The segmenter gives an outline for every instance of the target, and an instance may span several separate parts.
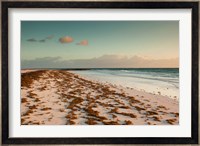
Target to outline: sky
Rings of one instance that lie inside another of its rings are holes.
[[[154,67],[178,67],[179,65],[178,61],[179,55],[179,25],[178,21],[21,21],[21,58],[22,68],[85,68],[124,67],[135,68]]]

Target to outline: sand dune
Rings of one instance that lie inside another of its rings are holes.
[[[93,81],[87,78],[87,79],[68,71],[56,70],[22,70],[21,87],[21,124],[24,125],[170,125],[168,124],[175,125],[179,124],[179,106],[178,101],[159,95],[155,95],[130,88],[121,87],[108,83],[102,83]]]

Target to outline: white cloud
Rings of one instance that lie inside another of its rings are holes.
[[[37,58],[33,60],[22,60],[22,68],[121,68],[158,68],[167,67],[165,68],[177,67],[179,66],[179,62],[178,58],[168,59],[156,59],[158,60],[152,59],[147,59],[137,56],[129,57],[131,58],[126,57],[122,57],[115,55],[105,55],[98,58],[86,59],[68,60],[64,60],[60,57],[53,57]]]

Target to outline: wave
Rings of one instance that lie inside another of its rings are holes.
[[[78,71],[74,71],[74,72],[84,76],[98,81],[111,83],[114,84],[137,89],[142,89],[148,92],[155,94],[159,92],[161,92],[163,96],[164,95],[171,97],[179,97],[179,74],[178,69],[176,70],[169,70],[165,69],[163,70],[159,69],[158,73],[154,68],[153,71],[143,69],[142,71],[133,69],[127,69],[129,70],[123,69],[98,69],[100,70],[94,69],[96,70]]]
[[[94,74],[98,74],[102,76],[108,76],[108,75],[121,77],[128,78],[135,78],[145,80],[158,81],[162,82],[166,82],[172,85],[177,88],[179,88],[179,72],[177,70],[171,69],[173,70],[162,69],[158,69],[151,71],[152,69],[146,69],[148,70],[142,69],[142,71],[133,69],[126,70],[122,69],[114,70],[104,69],[100,69],[102,70],[96,70],[90,71]],[[159,72],[156,72],[157,71]]]

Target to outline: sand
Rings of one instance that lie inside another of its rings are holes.
[[[109,83],[105,83],[97,82],[73,73],[69,71],[55,70],[22,70],[21,75],[22,73],[21,100],[21,124],[24,125],[175,125],[179,124],[179,104],[177,100],[174,100],[166,96],[156,95],[140,90],[119,86]]]

